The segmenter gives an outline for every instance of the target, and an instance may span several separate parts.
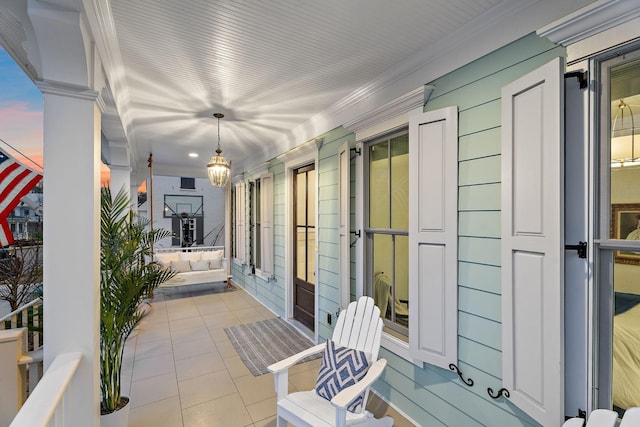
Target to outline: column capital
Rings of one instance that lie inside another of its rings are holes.
[[[35,84],[42,93],[46,95],[56,95],[73,98],[93,101],[97,100],[99,93],[86,87],[67,84],[58,82],[46,81],[37,81]]]

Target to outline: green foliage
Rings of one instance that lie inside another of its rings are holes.
[[[140,322],[146,313],[141,306],[159,284],[171,278],[175,273],[162,268],[156,263],[150,261],[154,242],[171,235],[167,230],[161,229],[151,231],[148,227],[149,221],[139,217],[130,211],[130,199],[122,190],[113,198],[110,189],[105,187],[101,192],[101,284],[100,336],[101,406],[102,413],[114,412],[121,404],[121,377],[122,360],[125,343],[132,331]]]

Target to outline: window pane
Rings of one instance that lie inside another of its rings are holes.
[[[640,157],[640,59],[611,68],[610,95],[611,176],[611,199],[612,207],[611,214],[612,226],[610,230],[610,237],[614,239],[640,240],[640,205],[640,193],[637,189],[640,181],[640,168],[637,163]]]
[[[391,309],[390,304],[392,292],[393,281],[393,243],[391,235],[373,234],[373,295],[375,303],[381,311],[381,316],[387,318],[391,319]]]
[[[308,244],[307,259],[307,268],[308,274],[307,281],[312,284],[315,284],[315,279],[314,275],[315,269],[315,248],[316,244],[315,239],[315,228],[308,228],[307,231],[308,235],[307,246]]]
[[[369,147],[369,226],[372,228],[389,228],[390,224],[389,215],[389,175],[388,142],[383,142]]]
[[[407,134],[391,139],[391,229],[408,230],[408,220],[409,170],[409,153],[408,136]]]
[[[256,179],[255,215],[255,265],[259,270],[261,267],[261,181]]]
[[[316,195],[315,197],[316,183],[316,170],[312,170],[307,173],[308,188],[307,186],[308,195],[307,193],[308,213],[307,217],[308,225],[315,225],[315,218],[316,214],[315,211],[316,207],[315,203]]]
[[[640,391],[639,382],[640,362],[637,349],[640,338],[639,328],[640,322],[640,266],[615,262],[614,269],[615,315],[613,321],[614,328],[613,335],[613,355],[612,402],[615,407],[623,409],[640,406]]]
[[[301,173],[296,175],[296,210],[297,208],[296,217],[296,225],[306,225],[306,185],[307,177],[305,173]]]
[[[296,276],[300,279],[305,280],[307,279],[306,268],[306,227],[297,227],[297,252],[296,256],[297,266]]]

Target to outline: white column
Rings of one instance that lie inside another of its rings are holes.
[[[44,239],[44,309],[46,313],[44,353],[45,371],[61,353],[80,351],[83,357],[69,389],[68,412],[73,419],[67,420],[67,425],[99,427],[99,299],[100,201],[99,184],[100,166],[101,114],[95,103],[97,93],[88,89],[41,83],[37,85],[44,94]]]
[[[133,203],[137,204],[137,200],[136,193],[131,191],[131,182],[130,178],[131,172],[131,168],[128,166],[113,165],[113,164],[109,166],[110,170],[110,187],[112,195],[113,196],[124,190],[130,198]]]
[[[135,182],[130,182],[130,194],[132,202],[132,211],[137,213],[138,211],[138,187]]]

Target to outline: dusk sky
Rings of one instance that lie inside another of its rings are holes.
[[[11,57],[1,45],[0,47],[0,138],[38,164],[43,166],[43,97],[41,92]],[[38,171],[42,170],[0,141],[0,148],[17,159],[25,165]],[[109,182],[109,169],[101,163],[101,183]]]
[[[43,99],[41,92],[14,61],[6,51],[0,45],[0,138],[42,166],[42,154],[43,140],[42,121]],[[19,155],[0,141],[0,148],[12,155],[29,167],[39,170],[33,163],[24,160]]]

